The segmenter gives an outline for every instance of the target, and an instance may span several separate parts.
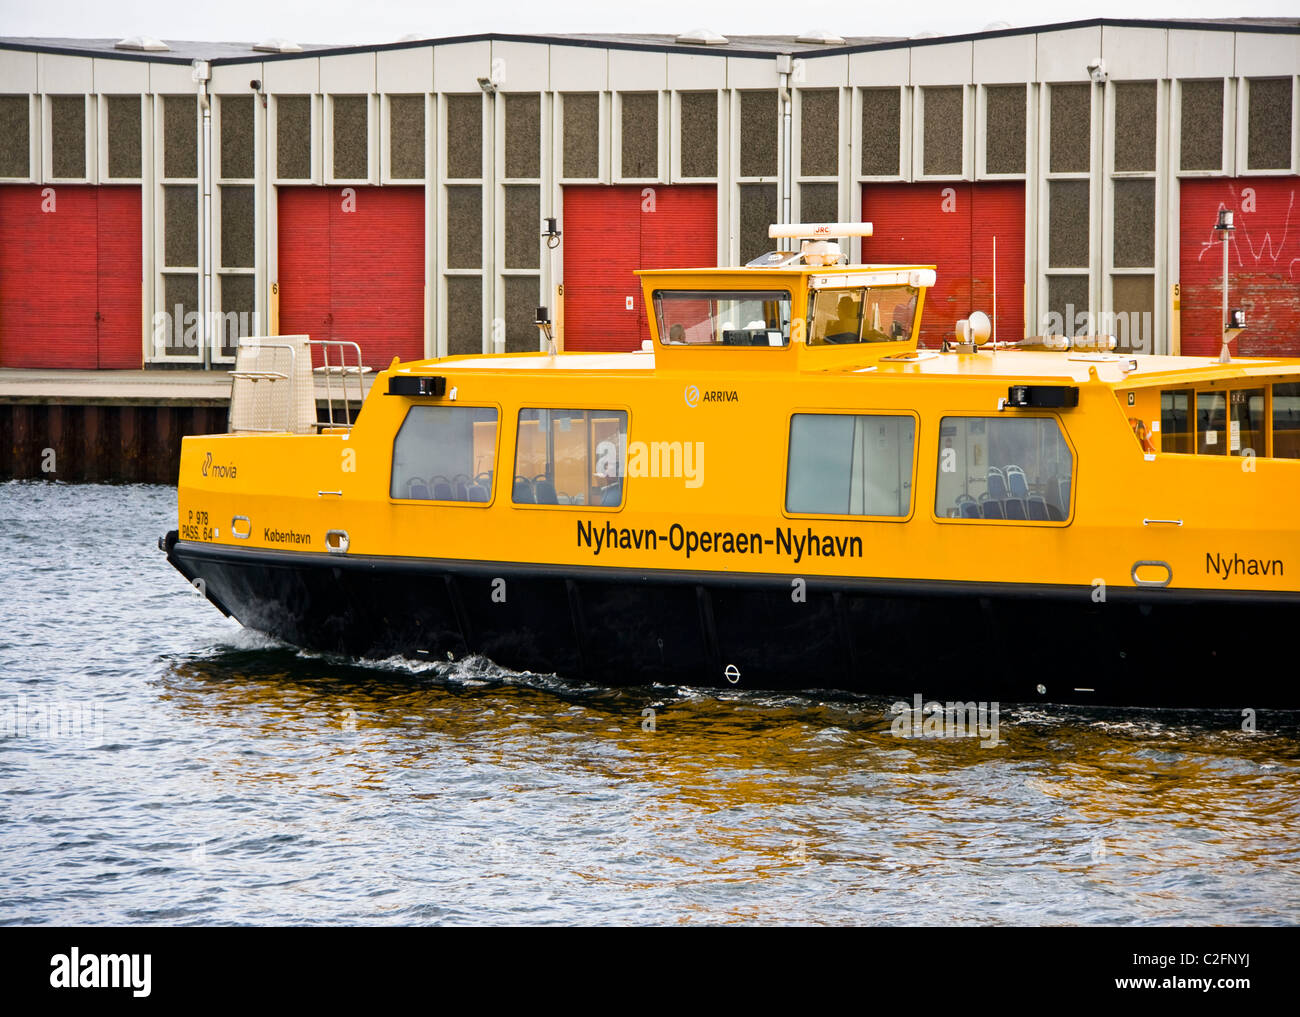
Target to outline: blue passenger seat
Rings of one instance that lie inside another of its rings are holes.
[[[1006,469],[1006,479],[1010,496],[1025,501],[1029,498],[1029,491],[1024,470],[1017,465],[1009,465]]]
[[[968,494],[961,494],[956,500],[956,505],[958,509],[960,518],[970,519],[975,518],[980,518],[981,515],[978,502],[973,497]]]
[[[987,491],[980,495],[979,502],[980,507],[983,518],[988,519],[1004,519],[1005,517],[1001,501],[992,497]]]

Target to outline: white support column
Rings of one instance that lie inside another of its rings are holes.
[[[208,89],[210,70],[206,61],[195,60],[193,64],[193,76],[198,88],[198,172],[200,196],[198,222],[199,264],[199,291],[198,296],[203,367],[211,368],[213,335],[212,325],[214,305],[213,235],[212,168],[212,132],[211,99]]]
[[[442,231],[442,224],[439,217],[442,213],[442,204],[438,199],[439,178],[437,134],[437,94],[425,91],[424,96],[424,127],[425,149],[424,157],[425,255],[425,310],[424,355],[429,358],[445,356],[447,351],[446,329],[441,325],[442,292],[440,281],[439,237]]]
[[[1109,197],[1109,179],[1106,170],[1106,117],[1107,93],[1111,86],[1106,83],[1089,83],[1091,136],[1089,184],[1089,305],[1088,309],[1089,333],[1097,332],[1098,315],[1103,305],[1109,256],[1105,249],[1105,227]]]
[[[153,320],[156,309],[155,206],[157,192],[154,161],[154,139],[153,122],[155,97],[146,93],[140,95],[141,136],[141,261],[142,363],[149,363],[155,355],[153,336],[154,332]]]
[[[541,149],[539,167],[539,206],[541,219],[555,218],[561,232],[560,245],[563,243],[563,224],[561,220],[561,192],[556,184],[554,126],[554,93],[546,89],[539,94],[539,128]],[[560,320],[556,297],[556,287],[562,279],[562,267],[561,246],[552,249],[543,241],[540,251],[540,290],[543,295],[542,304],[547,305],[553,323]]]
[[[272,169],[269,162],[267,140],[268,103],[264,88],[253,93],[254,129],[254,214],[255,272],[254,276],[255,310],[260,309],[255,328],[255,335],[270,335],[271,305],[270,283],[275,266],[274,252],[269,245],[267,224],[269,216],[269,205],[275,190],[268,182],[272,177]]]
[[[487,329],[485,352],[492,353],[504,352],[506,343],[504,318],[502,313],[504,284],[497,271],[497,235],[496,224],[500,218],[499,208],[503,198],[503,190],[498,180],[496,152],[496,123],[497,91],[484,93],[482,116],[482,181],[481,192],[483,223],[482,263],[483,285],[483,316]]]
[[[1172,247],[1167,244],[1170,232],[1177,233],[1176,218],[1171,213],[1170,202],[1171,190],[1171,150],[1170,83],[1168,79],[1158,79],[1156,83],[1156,148],[1154,265],[1152,331],[1152,353],[1168,354],[1170,280],[1177,278],[1176,271],[1170,275],[1170,252],[1174,254],[1176,266],[1176,243]]]
[[[716,234],[718,266],[729,266],[734,262],[731,227],[732,205],[735,184],[731,160],[731,120],[733,92],[728,88],[717,90],[717,181],[716,185],[717,199]]]

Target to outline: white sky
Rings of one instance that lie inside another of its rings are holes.
[[[1230,0],[1071,0],[1049,4],[1029,0],[943,0],[868,4],[841,0],[654,0],[642,4],[618,0],[495,0],[462,2],[393,0],[0,0],[0,36],[116,38],[138,33],[179,40],[255,41],[279,35],[301,43],[355,44],[393,41],[409,32],[432,38],[483,32],[538,33],[597,31],[675,33],[702,26],[726,34],[798,34],[818,27],[843,35],[907,36],[925,32],[947,35],[979,30],[997,21],[1020,27],[1102,16],[1118,18],[1297,17],[1296,0],[1248,0],[1244,10]]]

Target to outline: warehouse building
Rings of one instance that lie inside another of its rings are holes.
[[[939,281],[927,304],[923,341],[933,345],[976,308],[995,315],[998,338],[1110,330],[1127,350],[1208,354],[1219,351],[1223,232],[1214,230],[1221,208],[1234,211],[1236,228],[1228,234],[1231,301],[1249,320],[1239,352],[1300,354],[1300,130],[1300,19],[1147,22],[1104,20],[913,39],[842,39],[821,31],[794,38],[687,36],[485,36],[320,49],[272,39],[258,45],[69,39],[0,39],[0,367],[230,367],[239,335],[300,333],[359,342],[371,366],[424,356],[538,348],[535,308],[550,306],[569,350],[637,348],[647,336],[636,268],[743,263],[771,248],[766,225],[780,221],[873,221],[875,235],[852,245],[855,259],[937,264]]]

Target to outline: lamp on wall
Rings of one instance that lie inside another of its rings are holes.
[[[557,219],[554,217],[547,217],[544,221],[546,225],[541,235],[546,239],[548,249],[555,249],[560,242],[561,232],[557,227]]]
[[[550,356],[555,356],[558,351],[552,331],[552,325],[548,308],[544,306],[539,306],[536,311],[535,323],[547,343],[547,351]]]

